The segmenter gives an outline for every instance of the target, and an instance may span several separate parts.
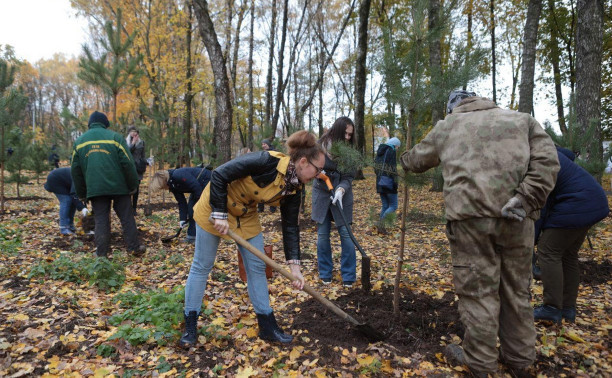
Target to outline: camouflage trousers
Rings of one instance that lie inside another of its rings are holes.
[[[451,248],[455,289],[459,299],[459,311],[461,320],[465,327],[463,346],[466,363],[470,369],[482,372],[493,373],[498,370],[498,352],[496,346],[498,335],[501,345],[501,355],[507,365],[516,368],[523,368],[531,365],[535,359],[535,345],[536,335],[532,308],[529,301],[531,276],[531,261],[534,239],[534,225],[532,220],[527,218],[522,222],[500,218],[475,218],[466,220],[448,222],[446,232]]]

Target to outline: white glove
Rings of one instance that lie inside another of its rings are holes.
[[[87,208],[83,208],[81,211],[82,216],[85,217],[89,214],[89,210]]]
[[[186,221],[181,220],[179,223],[179,227],[182,228],[186,227],[187,225],[188,227],[188,222]]]
[[[343,188],[337,188],[335,192],[334,196],[332,200],[332,204],[339,206],[341,209],[342,207],[342,200],[345,192]]]
[[[512,197],[502,208],[501,212],[503,217],[505,218],[517,220],[522,222],[526,215],[526,211],[524,210],[520,201],[518,197]]]
[[[154,157],[152,156],[146,159],[147,163],[149,166],[153,166],[154,164]]]

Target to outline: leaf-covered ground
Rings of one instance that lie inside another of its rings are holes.
[[[372,257],[372,293],[365,294],[358,283],[352,289],[343,288],[338,274],[330,287],[318,284],[316,262],[316,226],[309,218],[309,204],[301,220],[302,231],[303,271],[308,283],[353,316],[387,335],[387,340],[371,344],[357,330],[305,294],[294,290],[278,273],[270,280],[272,306],[281,325],[296,337],[293,343],[286,346],[268,343],[257,339],[257,323],[247,297],[246,286],[239,280],[235,245],[222,241],[206,293],[198,347],[185,351],[175,345],[181,328],[182,294],[194,248],[180,239],[164,245],[160,239],[177,231],[178,211],[170,195],[152,197],[153,214],[145,217],[141,208],[136,219],[148,249],[145,256],[137,259],[126,254],[117,217],[113,216],[112,256],[110,265],[101,265],[92,258],[96,248],[90,235],[61,236],[57,225],[58,203],[54,196],[33,183],[22,188],[23,199],[16,199],[9,186],[8,213],[1,215],[0,236],[0,376],[171,376],[218,375],[241,376],[341,376],[373,375],[382,376],[425,375],[451,376],[464,374],[464,367],[448,365],[442,353],[445,344],[460,341],[463,334],[453,290],[449,248],[444,233],[442,194],[430,192],[428,185],[410,189],[406,246],[401,285],[400,321],[394,321],[392,299],[400,237],[399,218],[386,236],[378,233],[372,223],[379,206],[372,175],[355,183],[355,222],[352,229],[362,246]],[[583,274],[578,301],[578,322],[561,326],[537,324],[537,370],[541,376],[612,376],[612,285],[612,219],[608,218],[589,233],[593,249],[585,242],[580,252]],[[262,216],[266,243],[274,246],[277,260],[284,261],[278,214],[266,211]],[[533,304],[541,303],[542,283],[533,282]],[[335,261],[339,261],[339,240],[333,237]],[[146,187],[142,185],[141,204],[146,205]]]

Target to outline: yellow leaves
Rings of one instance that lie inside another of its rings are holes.
[[[12,378],[21,377],[29,374],[33,372],[35,367],[30,364],[26,363],[24,363],[16,362],[11,364],[10,369],[11,373],[13,373],[9,376]]]
[[[586,341],[579,336],[573,331],[572,330],[568,330],[566,334],[567,337],[572,340],[576,342],[583,343]]]
[[[252,327],[247,330],[246,335],[249,338],[253,338],[257,337],[258,333],[257,329],[253,327]]]
[[[27,328],[23,333],[24,336],[30,339],[36,339],[41,338],[46,335],[46,331],[45,331],[41,329],[31,328]]]
[[[246,378],[257,375],[257,371],[252,368],[251,366],[246,366],[248,367],[240,368],[239,367],[238,372],[236,376],[238,378]]]
[[[289,355],[289,357],[292,362],[296,360],[302,353],[304,349],[304,347],[302,346],[297,346],[293,348]]]
[[[8,316],[8,321],[19,321],[24,322],[29,320],[29,316],[25,314],[18,313],[18,314]]]
[[[221,327],[225,325],[226,323],[226,319],[222,317],[216,317],[211,323],[211,324],[216,325]]]
[[[362,355],[357,356],[357,361],[359,365],[363,367],[368,366],[372,364],[376,361],[378,361],[374,356],[370,355],[360,354]]]

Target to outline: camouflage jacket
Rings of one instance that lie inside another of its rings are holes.
[[[421,173],[441,163],[444,177],[444,195],[447,220],[460,220],[472,218],[501,218],[501,209],[511,197],[517,195],[530,218],[537,219],[549,193],[554,187],[559,165],[555,147],[551,139],[534,118],[525,113],[502,109],[486,98],[471,97],[464,100],[443,120],[439,121],[428,135],[418,144],[401,156],[403,169]]]

